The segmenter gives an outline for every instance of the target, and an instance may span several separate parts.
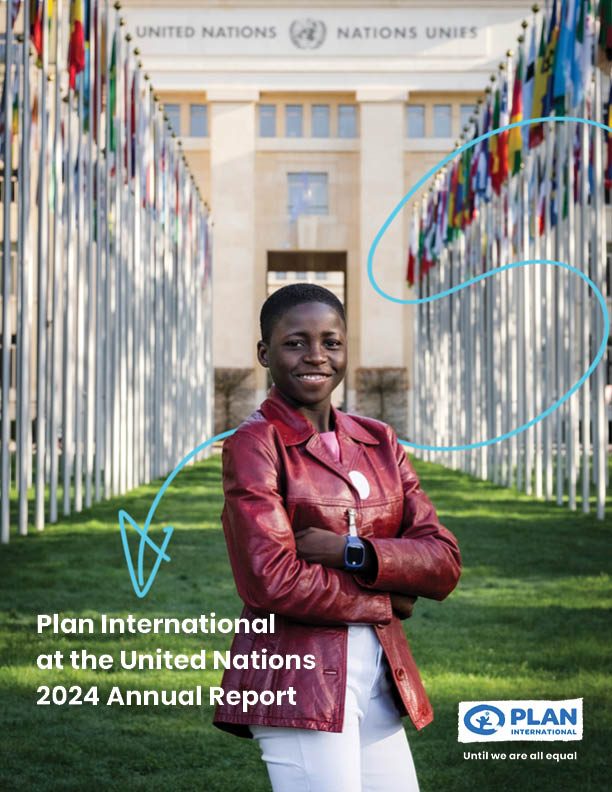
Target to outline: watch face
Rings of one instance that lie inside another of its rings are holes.
[[[346,561],[348,565],[353,566],[359,566],[363,563],[364,559],[365,551],[363,546],[348,545],[346,549]]]

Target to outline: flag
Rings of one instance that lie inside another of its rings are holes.
[[[575,45],[577,30],[577,24],[576,13],[579,9],[579,5],[573,0],[563,0],[561,12],[561,23],[558,41],[556,48],[553,76],[553,88],[552,86],[554,108],[557,115],[565,115],[566,109],[566,96],[571,86],[571,74],[575,53]],[[571,105],[574,106],[573,96]]]
[[[82,72],[81,82],[83,94],[83,110],[82,127],[84,133],[90,131],[91,104],[92,97],[91,84],[91,75],[92,71],[91,64],[91,36],[90,3],[85,1],[83,8],[84,12],[83,21],[84,51],[84,68]]]
[[[508,174],[508,132],[507,130],[489,139],[493,142],[490,149],[491,153],[491,178],[493,190],[499,195],[501,191],[501,187]],[[506,80],[501,89],[496,90],[495,103],[493,117],[493,128],[495,129],[507,126],[508,122],[508,86]]]
[[[571,66],[571,73],[573,104],[574,108],[580,107],[591,80],[593,57],[592,59],[594,36],[594,22],[592,8],[592,0],[579,0],[579,10],[577,16],[576,39],[573,58]]]
[[[19,13],[21,4],[21,0],[10,0],[11,4],[11,29],[14,29],[15,22]]]
[[[600,28],[599,35],[599,45],[605,54],[608,61],[612,60],[612,0],[600,0],[599,7]]]
[[[37,63],[40,67],[42,63],[43,45],[43,0],[30,0],[30,37],[37,55]]]
[[[539,237],[543,235],[545,231],[545,215],[546,201],[550,188],[550,179],[545,176],[544,167],[540,158],[538,156],[537,163],[537,167],[538,177],[537,181],[538,187],[538,209],[537,214],[538,218],[537,229]]]
[[[481,201],[489,201],[491,197],[490,164],[490,158],[489,141],[485,139],[478,144],[473,171],[474,175],[473,182],[473,189],[476,196],[477,206]],[[490,131],[492,118],[491,107],[490,101],[487,101],[482,124],[482,129],[481,134],[485,134]]]
[[[507,130],[499,135],[499,146],[498,150],[500,163],[499,177],[501,186],[506,179],[509,171],[508,152],[508,140],[509,132]],[[506,127],[509,123],[509,108],[508,85],[508,81],[504,80],[501,94],[500,117],[500,127]]]
[[[546,90],[542,102],[542,115],[549,116],[553,110],[554,104],[554,77],[555,57],[559,35],[558,8],[557,0],[553,0],[552,10],[545,56],[543,67],[543,71],[546,82]]]
[[[449,179],[448,208],[447,215],[447,228],[446,237],[448,241],[450,241],[455,238],[455,229],[454,224],[457,189],[459,174],[459,163],[455,160],[452,167]]]
[[[547,82],[544,70],[544,63],[546,51],[546,21],[545,17],[542,21],[537,61],[535,68],[535,73],[531,114],[531,118],[543,117],[543,103],[546,92]],[[542,142],[544,135],[543,123],[529,125],[529,148],[533,148],[537,146]]]
[[[534,23],[531,30],[531,37],[524,82],[522,96],[522,105],[523,119],[527,121],[531,116],[535,78],[536,56],[536,28]],[[529,137],[530,125],[525,125],[521,130],[524,148],[527,149],[529,144]]]
[[[453,217],[452,220],[452,227],[458,230],[463,227],[463,215],[465,196],[466,181],[465,174],[465,169],[466,152],[464,151],[461,156],[458,163]]]
[[[447,176],[443,177],[441,187],[439,188],[438,199],[436,210],[435,229],[433,247],[434,257],[438,260],[443,249],[446,238],[446,220],[448,193],[447,185],[448,183]]]
[[[410,229],[409,243],[407,265],[406,278],[409,285],[413,286],[415,282],[415,270],[418,252],[419,224],[417,213],[413,212]]]
[[[107,113],[109,114],[110,122],[110,138],[108,147],[110,152],[116,152],[117,141],[116,140],[115,119],[117,111],[117,79],[116,56],[116,40],[113,36],[109,73],[109,92]]]
[[[69,82],[70,88],[74,90],[76,86],[76,75],[82,72],[85,68],[85,47],[84,24],[84,0],[71,0],[70,5],[70,35],[68,51],[68,60]]]
[[[519,58],[514,76],[512,109],[510,123],[521,122],[523,113],[522,108],[523,55],[522,46],[519,51]],[[522,148],[523,144],[522,131],[521,127],[515,127],[509,131],[508,142],[508,154],[511,171],[513,175],[519,172],[521,165]]]

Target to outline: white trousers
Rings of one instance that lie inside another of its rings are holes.
[[[418,792],[418,783],[410,748],[394,701],[386,671],[388,667],[374,629],[368,625],[351,625],[348,636],[347,681],[343,732],[335,733],[304,729],[250,725],[250,729],[260,746],[274,792]]]

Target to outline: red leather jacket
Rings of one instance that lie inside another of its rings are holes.
[[[454,589],[460,574],[460,555],[455,537],[439,523],[437,515],[392,429],[380,421],[332,410],[341,453],[341,463],[334,461],[312,424],[283,398],[274,385],[266,399],[223,445],[223,482],[225,498],[222,520],[237,591],[245,603],[243,618],[276,613],[274,634],[236,633],[231,654],[305,654],[316,656],[315,669],[226,669],[222,682],[223,691],[295,689],[295,706],[285,698],[281,704],[257,704],[244,713],[241,705],[224,703],[216,707],[214,725],[242,736],[251,736],[246,724],[275,725],[340,732],[343,726],[347,651],[347,623],[373,623],[390,667],[401,715],[409,714],[417,730],[431,722],[433,714],[399,618],[392,612],[389,591],[442,600]],[[357,531],[373,545],[378,563],[377,578],[369,583],[348,572],[308,563],[297,557],[293,531],[311,526],[324,527],[341,535],[348,533],[348,508],[357,510]],[[371,493],[362,500],[348,472],[359,471],[368,481]]]

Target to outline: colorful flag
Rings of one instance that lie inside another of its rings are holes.
[[[546,52],[546,19],[544,18],[542,22],[538,52],[538,56],[535,68],[535,73],[531,114],[530,118],[538,118],[543,116],[543,104],[547,86],[547,81],[544,70],[544,64]],[[537,146],[542,142],[544,135],[544,128],[542,123],[529,125],[529,148],[533,148]]]
[[[116,55],[116,38],[113,36],[109,73],[109,92],[107,113],[109,114],[110,122],[110,138],[108,147],[110,152],[116,152],[117,141],[116,140],[115,119],[117,111],[117,78]]]
[[[491,197],[490,164],[489,140],[484,139],[478,145],[473,168],[473,189],[476,197],[477,207],[481,201],[489,201]],[[491,130],[492,117],[490,100],[488,100],[485,108],[481,134],[485,134]]]
[[[553,99],[555,114],[564,116],[566,112],[566,97],[571,85],[571,74],[575,53],[575,48],[577,29],[577,23],[576,12],[580,10],[579,5],[575,0],[563,0],[561,12],[561,23],[558,41],[556,49],[553,76]],[[574,101],[572,96],[572,106],[574,106]]]
[[[574,56],[571,67],[571,77],[574,108],[578,108],[582,103],[588,87],[591,81],[593,58],[594,28],[594,20],[591,0],[579,0],[579,9],[577,17],[576,39],[574,51]]]
[[[546,90],[542,102],[542,114],[547,117],[552,113],[554,106],[554,75],[555,59],[559,34],[558,11],[557,0],[553,0],[552,10],[545,56],[543,66],[543,72],[546,82]]]
[[[413,286],[415,282],[415,271],[418,252],[419,224],[418,216],[416,212],[413,212],[410,229],[408,256],[406,278],[409,285]]]
[[[435,259],[438,260],[443,249],[446,238],[447,217],[448,185],[448,179],[444,175],[439,191],[439,196],[436,209],[436,224],[433,247]]]
[[[455,158],[452,167],[449,179],[448,207],[447,218],[447,226],[446,237],[449,241],[455,238],[455,229],[454,224],[457,189],[459,174],[459,164]]]
[[[494,192],[499,195],[500,194],[502,185],[506,179],[508,174],[508,130],[502,132],[490,139],[493,143],[491,149],[491,179]],[[497,129],[508,125],[508,89],[507,81],[504,82],[503,86],[496,91],[495,102],[493,117],[493,128]]]
[[[30,0],[30,37],[37,54],[37,62],[39,66],[42,62],[43,44],[43,0]]]
[[[76,86],[76,75],[82,72],[85,68],[85,46],[84,23],[84,10],[83,6],[84,0],[71,0],[70,7],[70,35],[68,51],[68,60],[69,82],[70,88],[74,90]]]
[[[514,76],[512,109],[510,123],[520,122],[523,116],[522,107],[523,56],[522,46],[519,51],[519,58]],[[511,171],[513,175],[519,172],[521,165],[522,150],[523,144],[522,127],[515,127],[509,131],[508,142],[508,154]]]
[[[537,163],[538,176],[537,183],[539,185],[538,204],[538,235],[543,236],[546,227],[545,218],[546,202],[550,188],[550,179],[545,176],[544,167],[540,158],[538,156]]]
[[[536,56],[536,29],[534,23],[531,30],[531,37],[522,95],[522,103],[523,119],[527,121],[531,116],[535,78]],[[529,137],[530,125],[525,125],[521,130],[524,148],[527,149],[529,144]]]

